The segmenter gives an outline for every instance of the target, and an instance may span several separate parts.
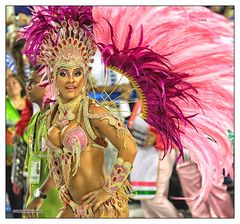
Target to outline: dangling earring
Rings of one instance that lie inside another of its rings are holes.
[[[53,88],[53,95],[56,100],[59,96],[60,95],[58,87],[56,83],[56,81],[54,81]]]
[[[97,86],[94,86],[94,82],[95,83],[91,74],[91,72],[89,72],[88,75],[88,79],[87,79],[90,89],[89,87],[88,91],[92,90],[94,96],[96,99],[96,94],[95,87]],[[87,87],[87,82],[86,85]]]
[[[86,81],[85,84],[82,89],[81,92],[82,92],[83,100],[86,96]]]
[[[82,108],[83,104],[81,103],[80,103],[78,111],[77,122],[79,125],[81,121],[82,112]],[[82,99],[84,100],[86,96],[86,82],[85,80],[84,85],[81,91],[82,95]]]

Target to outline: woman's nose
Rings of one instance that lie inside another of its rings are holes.
[[[71,73],[68,78],[69,83],[70,82],[73,82],[74,81],[74,77]]]

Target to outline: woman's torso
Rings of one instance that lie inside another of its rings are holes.
[[[81,197],[90,192],[98,189],[103,187],[104,182],[106,175],[104,157],[104,153],[103,148],[95,147],[93,144],[95,143],[90,137],[83,122],[77,125],[77,120],[75,119],[69,123],[66,127],[61,130],[60,140],[62,144],[66,132],[76,127],[76,126],[80,126],[82,131],[86,134],[87,140],[87,145],[85,149],[81,152],[80,157],[80,166],[77,171],[75,175],[73,175],[73,171],[75,166],[75,162],[73,158],[71,164],[71,170],[69,182],[68,189],[70,193],[72,200],[79,204],[82,204]],[[56,124],[58,120],[58,112],[54,119],[54,123]],[[64,129],[64,133],[63,130]]]
[[[82,204],[81,197],[90,192],[99,189],[103,187],[104,181],[106,176],[105,172],[104,157],[103,150],[95,147],[88,146],[85,150],[85,151],[82,152],[80,160],[80,166],[75,176],[71,176],[70,179],[69,184],[69,188],[70,194],[73,200],[74,201],[79,204]],[[75,164],[72,164],[72,170],[74,165]]]

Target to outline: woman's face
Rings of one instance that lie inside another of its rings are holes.
[[[16,96],[21,95],[22,88],[20,83],[19,82],[16,78],[13,77],[15,76],[11,76],[7,78],[7,83],[5,84],[7,84],[6,88],[7,92],[7,95],[11,98]]]
[[[78,96],[81,92],[81,91],[84,86],[85,79],[84,77],[83,70],[81,67],[71,68],[60,67],[58,70],[56,77],[56,85],[60,93],[60,97],[61,97],[63,102],[66,103],[72,100]]]

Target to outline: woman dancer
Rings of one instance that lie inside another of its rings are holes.
[[[58,86],[58,102],[52,111],[53,118],[52,127],[48,133],[48,143],[52,158],[52,170],[61,195],[71,207],[62,211],[61,216],[72,216],[71,210],[85,215],[75,215],[83,217],[91,216],[93,211],[95,217],[103,216],[108,199],[106,192],[111,192],[115,189],[115,195],[121,195],[116,192],[119,188],[113,188],[109,178],[97,187],[95,193],[89,182],[87,192],[79,192],[76,187],[83,186],[72,180],[78,179],[78,171],[83,169],[83,156],[91,143],[94,149],[105,144],[103,140],[105,136],[119,149],[119,158],[116,163],[132,162],[135,155],[135,144],[128,132],[109,112],[87,97],[86,89],[87,83],[92,86],[90,75],[92,58],[97,46],[101,53],[102,60],[106,68],[114,70],[128,77],[137,91],[143,104],[142,117],[161,134],[165,153],[174,145],[180,150],[180,155],[183,156],[183,148],[187,149],[198,165],[202,176],[202,190],[195,197],[197,203],[207,197],[214,175],[220,176],[220,172],[224,167],[227,173],[231,173],[231,145],[226,133],[222,130],[232,129],[232,117],[225,116],[231,112],[233,106],[232,101],[233,95],[227,87],[232,86],[232,27],[223,19],[203,7],[58,7],[36,7],[34,15],[25,33],[26,42],[25,51],[31,61],[39,60],[49,68],[49,78]],[[119,174],[115,175],[117,164],[111,174],[113,180],[122,182],[117,186],[121,186],[127,175],[119,179]],[[216,143],[209,143],[205,137],[210,136]],[[85,194],[81,200],[77,200],[78,193]],[[88,208],[94,205],[92,210],[82,209],[86,204]],[[91,161],[96,165],[99,160],[95,158]],[[128,21],[128,26],[118,21]],[[89,173],[93,174],[94,170],[91,166]],[[97,190],[100,185],[106,190]],[[70,198],[63,192],[70,192]],[[129,142],[126,150],[124,142]],[[216,159],[216,152],[221,160]],[[113,217],[108,211],[108,217]],[[222,114],[217,113],[221,108]],[[98,195],[102,195],[100,201]]]
[[[128,197],[127,193],[130,187],[127,178],[131,170],[136,151],[135,141],[126,127],[106,109],[95,102],[87,96],[86,89],[88,87],[90,67],[91,61],[96,49],[92,38],[88,33],[89,26],[85,28],[75,20],[61,21],[61,33],[59,37],[58,44],[54,46],[54,52],[52,52],[50,61],[48,58],[51,55],[46,52],[52,47],[50,42],[54,35],[48,37],[45,41],[41,48],[44,49],[40,57],[43,63],[47,64],[48,68],[53,70],[53,79],[58,94],[56,104],[53,104],[51,126],[47,134],[46,140],[50,155],[52,176],[57,187],[62,201],[66,204],[57,217],[128,217]],[[108,138],[113,145],[118,149],[118,156],[108,177],[106,176],[104,166],[104,154],[103,150],[106,145],[105,138]],[[49,191],[51,185],[49,179],[43,186],[36,190],[36,201],[38,197],[47,198],[43,195]],[[28,206],[28,208],[37,208],[37,204],[33,199],[32,203],[35,207]]]

